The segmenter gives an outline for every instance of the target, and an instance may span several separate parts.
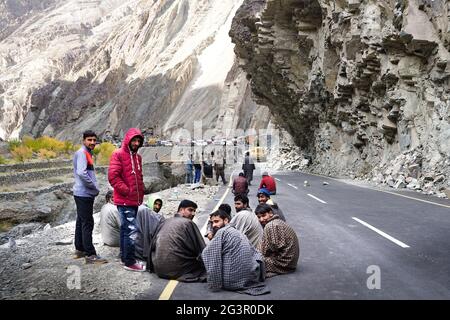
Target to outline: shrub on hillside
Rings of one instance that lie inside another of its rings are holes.
[[[112,154],[116,148],[112,143],[108,142],[104,142],[94,148],[94,155],[96,155],[96,163],[100,165],[109,165],[110,158]]]
[[[9,151],[11,151],[20,146],[23,143],[19,140],[17,139],[13,139],[8,141],[8,147]]]
[[[15,160],[20,162],[24,162],[32,157],[33,153],[33,150],[30,148],[24,145],[20,145],[12,150],[11,152]]]
[[[64,152],[66,147],[65,142],[57,140],[57,139],[46,136],[40,137],[36,139],[32,139],[34,138],[28,136],[24,136],[23,139],[23,144],[26,146],[30,148],[35,152],[37,152],[42,149],[45,149],[53,151],[57,153]]]
[[[40,149],[38,155],[40,159],[47,160],[53,159],[57,157],[57,156],[56,152],[50,150],[44,149]]]
[[[5,164],[7,164],[7,160],[2,156],[0,154],[0,165]]]
[[[69,154],[79,149],[70,141],[65,141],[64,144],[64,152],[67,154]]]

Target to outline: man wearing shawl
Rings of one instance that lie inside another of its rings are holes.
[[[251,295],[261,295],[271,292],[264,283],[265,277],[264,264],[262,255],[252,246],[246,236],[229,224],[229,217],[226,212],[219,210],[211,214],[211,219],[213,224],[213,228],[218,229],[213,238],[203,251],[202,256],[207,272],[207,280],[209,288],[215,292],[221,289],[245,293]]]
[[[161,209],[163,203],[161,198],[157,195],[150,195],[150,196],[145,206],[140,206],[138,212],[136,219],[138,231],[136,236],[135,247],[135,257],[142,261],[146,261],[148,257],[147,255],[149,251],[152,240],[155,235],[157,230],[160,223],[165,220],[163,216],[159,213]]]
[[[160,224],[152,241],[148,258],[147,269],[162,278],[176,280],[184,282],[200,282],[206,280],[206,272],[201,258],[201,254],[205,246],[205,243],[197,226],[192,220],[195,215],[197,204],[189,200],[182,200],[179,206],[178,212],[174,217],[167,219]]]
[[[247,196],[242,194],[235,195],[234,201],[236,213],[231,220],[231,225],[232,225],[246,236],[254,247],[257,247],[262,235],[263,230],[256,216],[249,207],[249,200]]]
[[[272,207],[267,204],[260,204],[255,208],[255,213],[264,229],[262,238],[258,248],[264,257],[265,265],[266,265],[267,277],[293,272],[296,270],[299,257],[299,242],[296,234],[292,227],[282,220],[281,220],[279,216],[274,214]]]

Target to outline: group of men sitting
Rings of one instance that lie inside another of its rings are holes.
[[[247,194],[235,193],[234,202],[235,213],[232,214],[231,205],[221,204],[218,209],[210,214],[206,233],[204,237],[193,220],[197,209],[197,204],[189,200],[180,201],[177,212],[173,217],[166,219],[159,213],[163,204],[161,197],[151,196],[145,205],[140,206],[137,215],[137,232],[135,242],[135,253],[137,261],[146,261],[146,271],[157,273],[158,277],[186,282],[199,282],[206,281],[212,290],[228,290],[255,295],[264,294],[270,292],[265,283],[265,278],[295,271],[299,257],[299,240],[294,230],[287,224],[284,216],[277,204],[272,201],[270,192],[264,188],[260,188],[257,195],[259,203],[253,212],[249,205]],[[120,220],[117,209],[110,201],[110,194],[106,205],[102,208],[101,219],[101,232],[104,244],[111,246],[119,246]]]

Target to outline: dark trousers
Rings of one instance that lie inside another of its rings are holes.
[[[246,177],[249,184],[250,186],[251,184],[252,179],[253,181],[253,170],[244,170],[244,176]]]
[[[217,169],[215,173],[216,173],[216,181],[219,182],[219,178],[220,176],[224,185],[227,183],[225,176],[225,174],[224,169]]]
[[[92,238],[92,234],[94,226],[93,212],[94,198],[86,197],[82,197],[74,196],[77,210],[77,214],[75,236],[75,246],[76,250],[84,252],[88,255],[96,255],[96,251],[93,245]]]
[[[136,217],[137,215],[138,207],[130,206],[117,206],[120,216],[121,221],[120,234],[120,243],[121,259],[126,266],[130,266],[136,263],[135,254],[135,243],[138,230],[137,225]]]

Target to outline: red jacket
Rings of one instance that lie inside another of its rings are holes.
[[[130,141],[136,136],[140,136],[143,142],[144,138],[140,130],[135,128],[130,128],[125,136],[120,149],[114,151],[111,157],[108,173],[108,179],[111,185],[114,189],[113,196],[115,205],[128,206],[138,206],[143,203],[144,193],[144,188],[142,168],[142,159],[139,154],[131,152],[129,146]]]
[[[263,176],[259,188],[265,188],[269,191],[273,193],[277,192],[276,191],[276,184],[275,179],[271,176]]]

